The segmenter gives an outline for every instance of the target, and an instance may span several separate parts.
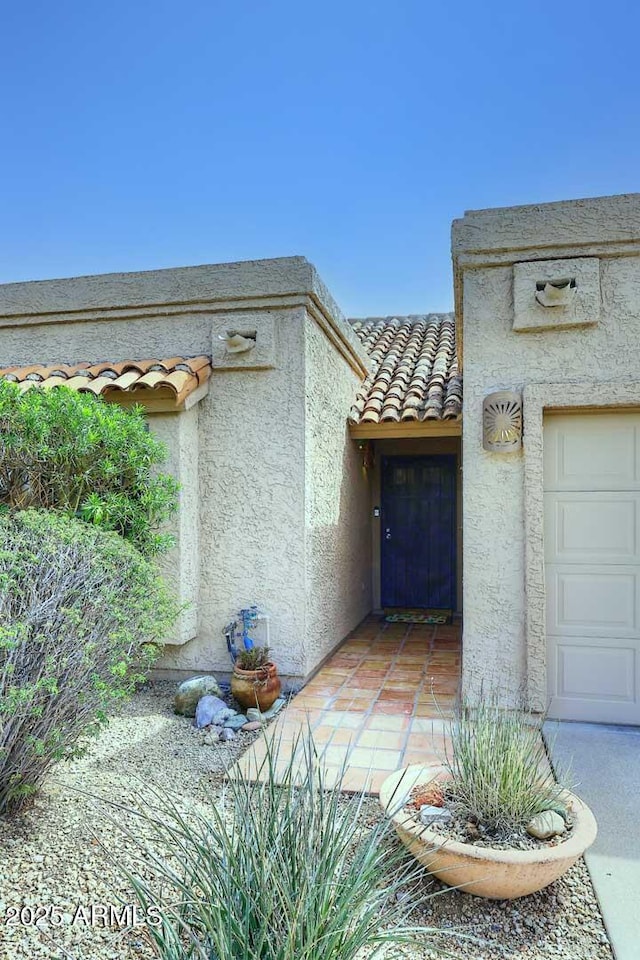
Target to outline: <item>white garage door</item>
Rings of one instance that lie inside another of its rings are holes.
[[[612,414],[557,415],[545,417],[544,432],[545,563],[547,603],[547,657],[551,716],[556,718],[617,723],[640,723],[640,413]]]

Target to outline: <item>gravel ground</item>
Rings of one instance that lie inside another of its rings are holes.
[[[205,746],[188,721],[171,713],[172,684],[158,683],[142,691],[113,718],[84,759],[58,767],[31,809],[9,821],[0,822],[0,960],[150,960],[154,955],[141,924],[132,930],[103,924],[100,917],[101,905],[134,904],[133,896],[109,855],[127,864],[131,852],[120,830],[106,818],[95,796],[132,805],[144,796],[147,782],[185,798],[185,804],[205,805],[220,789],[225,769],[257,736],[249,732],[228,743]],[[492,960],[498,958],[589,960],[611,960],[612,956],[586,868],[581,861],[562,879],[540,893],[519,901],[487,901],[445,889],[426,875],[421,890],[437,894],[414,911],[414,920],[455,934],[437,939],[440,953],[420,945],[397,954],[415,960],[445,955],[465,960]],[[24,924],[6,922],[14,908],[47,908],[63,921],[60,925],[32,924],[28,909],[23,914]],[[380,816],[374,800],[366,802],[363,816],[372,822]]]

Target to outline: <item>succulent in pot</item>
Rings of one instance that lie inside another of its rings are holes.
[[[270,651],[268,647],[254,646],[239,652],[235,660],[231,681],[231,692],[240,705],[246,709],[256,707],[262,712],[266,712],[280,695],[281,685],[274,662],[270,658]]]

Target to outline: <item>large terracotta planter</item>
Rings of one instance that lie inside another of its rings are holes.
[[[414,786],[426,784],[443,771],[443,767],[414,765],[393,773],[383,784],[380,791],[380,801],[405,846],[432,874],[445,883],[477,896],[493,899],[511,899],[521,897],[542,889],[565,873],[595,840],[597,829],[595,818],[588,807],[576,796],[566,791],[562,796],[563,801],[570,809],[575,822],[569,838],[555,846],[523,851],[485,848],[448,839],[422,825],[404,808]]]
[[[255,670],[243,670],[235,664],[231,679],[231,692],[240,705],[246,709],[256,707],[262,712],[266,712],[280,695],[281,685],[274,662],[268,662],[262,667]]]

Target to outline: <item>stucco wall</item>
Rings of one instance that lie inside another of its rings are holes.
[[[563,384],[579,386],[582,406],[588,394],[594,407],[620,403],[625,391],[611,391],[607,381],[629,384],[640,382],[640,248],[637,241],[640,216],[639,195],[471,213],[453,225],[453,242],[458,298],[458,319],[463,325],[465,387],[463,453],[464,475],[464,684],[468,692],[476,689],[481,681],[498,682],[509,701],[528,683],[531,703],[543,707],[546,695],[546,665],[540,636],[540,611],[544,605],[544,581],[526,571],[542,568],[543,536],[530,525],[526,535],[525,468],[529,477],[528,496],[541,499],[542,469],[542,412],[547,394],[552,405],[562,405]],[[513,263],[538,259],[543,272],[545,258],[598,257],[600,280],[600,318],[596,326],[528,332],[514,332]],[[482,449],[482,400],[487,394],[502,388],[525,391],[523,450],[517,454],[491,454]],[[526,442],[529,421],[532,429],[531,443]],[[568,387],[566,404],[571,407],[571,391]]]
[[[305,664],[299,641],[305,630],[304,589],[304,401],[303,330],[305,311],[301,308],[273,314],[277,357],[275,369],[216,371],[212,377],[208,397],[201,403],[200,494],[200,548],[201,584],[198,640],[189,647],[189,666],[198,669],[229,670],[229,661],[222,637],[222,628],[240,608],[256,603],[268,612],[275,655],[283,675],[303,675]],[[181,652],[180,667],[186,668],[185,656]]]
[[[199,439],[198,404],[189,410],[177,413],[152,414],[148,417],[149,426],[165,444],[167,451],[167,458],[161,470],[175,477],[180,484],[177,516],[167,523],[167,528],[174,536],[175,546],[160,558],[161,569],[168,582],[173,585],[176,597],[182,609],[173,637],[178,647],[194,639],[198,632],[198,615],[200,578],[199,521],[199,480],[198,471]]]
[[[306,597],[307,623],[304,643],[307,672],[311,671],[371,609],[371,533],[369,519],[369,479],[356,443],[349,437],[346,418],[360,380],[333,347],[321,329],[308,316],[305,328],[305,505]]]
[[[206,397],[188,412],[150,415],[150,422],[169,446],[168,468],[182,483],[180,516],[175,524],[177,547],[163,562],[180,598],[189,604],[159,667],[166,671],[185,673],[204,670],[227,672],[230,667],[222,629],[241,607],[256,602],[270,614],[271,642],[282,675],[303,678],[368,610],[368,582],[361,572],[368,562],[367,497],[358,474],[355,447],[346,437],[346,419],[358,380],[366,374],[366,354],[311,265],[302,257],[284,259],[6,285],[0,286],[0,365],[210,355],[214,366]],[[228,330],[246,328],[257,332],[257,348],[248,354],[226,356],[222,340]]]

